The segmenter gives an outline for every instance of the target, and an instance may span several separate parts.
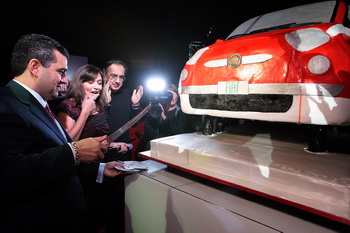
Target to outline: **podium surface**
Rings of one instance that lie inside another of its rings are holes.
[[[200,133],[183,134],[156,139],[151,142],[151,150],[139,153],[141,157],[156,161],[197,176],[275,201],[334,220],[350,226],[350,155],[337,153],[311,153],[305,150],[307,144],[303,130],[299,127],[291,130],[277,127],[262,127],[258,125],[247,125],[245,126],[237,126],[236,131],[227,132],[212,136],[205,136]],[[267,126],[277,126],[271,124]]]

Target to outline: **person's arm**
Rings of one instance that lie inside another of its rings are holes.
[[[61,111],[58,112],[57,117],[69,135],[73,140],[79,140],[80,137],[87,120],[91,112],[91,111],[95,109],[95,103],[93,99],[85,98],[82,104],[82,109],[80,114],[76,121],[70,115],[65,112]]]
[[[140,101],[143,95],[143,86],[139,85],[137,89],[134,89],[131,97],[131,103],[133,107],[139,107],[140,105]]]
[[[74,155],[74,151],[68,143],[62,144],[63,143],[55,133],[46,125],[45,121],[38,120],[39,113],[38,108],[32,107],[33,111],[29,108],[14,101],[2,101],[6,98],[0,95],[0,142],[1,146],[0,161],[0,185],[1,189],[0,194],[1,197],[12,197],[20,194],[22,199],[28,195],[32,195],[32,190],[40,190],[44,191],[49,188],[54,188],[58,185],[62,185],[62,181],[78,175],[77,169],[80,165],[76,161],[76,156],[78,156],[81,163],[89,163],[99,158],[104,158],[104,153],[108,148],[107,144],[102,143],[106,136],[85,139],[75,142],[78,155]]]
[[[139,85],[138,88],[133,90],[130,100],[131,100],[130,113],[129,118],[130,116],[130,120],[131,119],[136,116],[136,115],[142,111],[142,107],[140,102],[143,95],[143,86]]]
[[[84,112],[81,113],[76,121],[66,113],[62,112],[57,113],[57,117],[69,135],[75,141],[79,139],[80,137],[86,122],[89,115],[90,114],[82,113]]]

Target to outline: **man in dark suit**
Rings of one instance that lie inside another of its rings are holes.
[[[104,175],[112,177],[121,174],[114,167],[118,162],[101,163],[91,162],[99,158],[103,158],[108,146],[104,141],[104,137],[89,138],[74,142],[72,140],[54,116],[50,117],[49,110],[45,110],[47,101],[57,96],[59,91],[59,85],[63,83],[67,84],[66,72],[67,68],[68,51],[56,41],[44,35],[30,34],[20,38],[13,50],[11,60],[11,66],[14,79],[0,90],[0,232],[61,232],[79,232],[84,217],[85,205],[78,175],[94,182],[101,181]]]
[[[127,67],[125,63],[118,59],[114,59],[107,61],[103,68],[105,75],[108,79],[111,96],[110,106],[108,110],[108,116],[109,134],[120,128],[132,118],[140,112],[139,106],[139,102],[143,94],[143,87],[140,86],[132,92],[123,86],[126,76]],[[124,176],[119,176],[111,179],[106,179],[104,183],[104,192],[99,194],[101,195],[95,200],[99,212],[104,213],[99,216],[101,218],[100,223],[102,221],[106,232],[125,232],[124,224],[125,222],[125,203]],[[128,153],[120,153],[115,150],[111,150],[106,154],[105,161],[131,160],[131,152],[129,147]],[[130,143],[129,130],[128,130],[114,141],[121,142]]]

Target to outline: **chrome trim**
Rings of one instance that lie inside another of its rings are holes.
[[[275,83],[271,84],[248,84],[248,94],[276,94],[295,95],[318,96],[325,96],[332,97],[337,96],[343,91],[344,87],[343,85],[329,84],[300,83],[299,83]],[[181,86],[181,94],[242,94],[242,91],[223,93],[219,93],[220,87],[219,89],[219,85],[200,85],[196,86]],[[233,84],[238,82],[227,82],[228,84],[232,83]],[[226,82],[220,82],[220,86],[221,85]],[[244,84],[244,90],[246,87]]]
[[[209,68],[213,68],[224,67],[229,65],[229,60],[230,60],[232,56],[240,56],[241,60],[240,65],[239,65],[236,67],[230,65],[231,68],[236,68],[240,66],[241,65],[253,64],[257,63],[261,63],[269,60],[273,58],[273,55],[269,54],[260,54],[244,56],[241,56],[237,54],[232,54],[229,59],[224,59],[212,60],[205,63],[204,66]]]
[[[242,65],[251,64],[259,63],[267,61],[273,58],[273,55],[269,54],[255,54],[257,55],[242,56]]]

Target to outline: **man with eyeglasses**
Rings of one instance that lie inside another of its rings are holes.
[[[106,62],[103,70],[105,74],[108,79],[109,84],[111,93],[111,100],[110,104],[108,120],[109,128],[109,133],[111,133],[118,129],[130,120],[134,116],[140,111],[140,100],[143,94],[143,86],[140,85],[137,90],[135,88],[132,93],[128,89],[123,87],[123,85],[126,79],[127,65],[122,61],[117,59],[113,59]],[[129,130],[116,139],[118,142],[122,142],[129,143],[130,141],[129,134]],[[122,155],[115,154],[113,160],[117,159],[120,160],[130,160],[130,153]]]
[[[110,134],[118,129],[126,123],[140,111],[140,100],[143,94],[143,86],[140,86],[132,92],[123,86],[126,79],[127,65],[122,61],[117,59],[113,59],[106,62],[105,66],[103,67],[103,71],[108,79],[111,93],[111,99],[108,116],[109,134]],[[119,178],[113,179],[109,179],[104,182],[106,192],[105,192],[104,197],[107,204],[105,208],[104,215],[105,217],[104,222],[107,232],[123,232],[125,220],[124,212],[125,206],[124,177],[120,176]],[[125,154],[117,153],[117,150],[111,150],[105,155],[105,160],[108,161],[130,160],[131,150]],[[130,143],[129,130],[116,139],[117,142],[121,142]]]

